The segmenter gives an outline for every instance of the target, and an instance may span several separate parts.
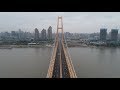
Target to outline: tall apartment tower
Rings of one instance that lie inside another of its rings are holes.
[[[107,29],[105,28],[101,28],[100,31],[100,40],[102,41],[106,41],[107,31]]]
[[[39,32],[37,28],[35,28],[35,39],[34,37],[35,41],[37,41],[39,40]]]
[[[112,29],[111,32],[111,40],[113,41],[117,41],[118,37],[118,29]]]
[[[48,40],[52,40],[52,28],[51,25],[48,29]]]
[[[46,40],[47,39],[46,34],[46,30],[44,28],[41,32],[41,38],[42,40]]]

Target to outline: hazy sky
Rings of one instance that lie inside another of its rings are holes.
[[[24,31],[28,31],[33,32],[35,28],[38,28],[40,32],[44,27],[44,29],[48,29],[49,26],[52,26],[54,32],[56,31],[57,23],[57,18],[58,16],[62,16],[63,17],[64,31],[65,32],[71,32],[84,33],[99,32],[100,28],[105,28],[109,29],[107,30],[109,33],[111,29],[114,28],[120,29],[120,12],[0,12],[0,32],[3,31],[13,31],[11,30],[18,31],[16,30],[20,29]]]

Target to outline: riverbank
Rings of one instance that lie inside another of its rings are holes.
[[[0,45],[0,49],[12,49],[12,48],[43,48],[43,47],[53,47],[53,45]],[[94,45],[68,45],[68,48],[71,48],[71,47],[90,47],[90,48],[111,48],[111,47],[105,47],[105,46],[94,46]],[[120,47],[117,47],[117,48],[120,48]],[[116,48],[115,46],[114,48]],[[113,47],[112,47],[113,48]]]
[[[68,47],[84,47],[97,48],[120,48],[120,46],[115,47],[105,46],[101,46],[89,45],[85,45],[79,44],[81,45],[68,45]]]
[[[36,48],[49,47],[54,47],[51,45],[0,45],[0,49],[6,49],[19,48]]]

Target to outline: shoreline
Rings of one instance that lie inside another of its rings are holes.
[[[19,48],[46,48],[47,47],[52,48],[54,46],[52,45],[0,45],[0,49],[6,49]],[[85,47],[94,48],[120,48],[120,47],[112,47],[98,46],[87,46],[81,45],[77,45],[75,46],[68,46],[68,48],[72,48],[76,47],[80,48],[78,47],[84,47],[87,48]]]
[[[0,49],[6,49],[19,48],[36,48],[49,47],[53,47],[51,44],[50,46],[44,45],[0,45]]]
[[[77,47],[81,47],[86,48],[86,47],[93,48],[120,48],[120,46],[118,47],[119,46],[115,47],[111,47],[101,46],[67,46],[71,48]]]

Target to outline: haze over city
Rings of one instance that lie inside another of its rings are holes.
[[[120,33],[118,32],[120,28],[120,13],[116,12],[1,12],[0,15],[0,78],[109,78],[109,77],[113,78],[120,77]]]
[[[58,16],[62,16],[63,17],[64,29],[65,32],[80,33],[88,33],[99,32],[100,28],[107,28],[107,31],[110,32],[112,28],[119,29],[120,29],[120,12],[0,12],[0,32],[5,31],[18,31],[16,30],[20,29],[24,31],[34,32],[34,29],[37,28],[40,30],[44,29],[43,28],[47,29],[50,26],[52,26],[53,30],[53,32],[55,32],[57,27],[56,26],[57,22],[57,18]]]

